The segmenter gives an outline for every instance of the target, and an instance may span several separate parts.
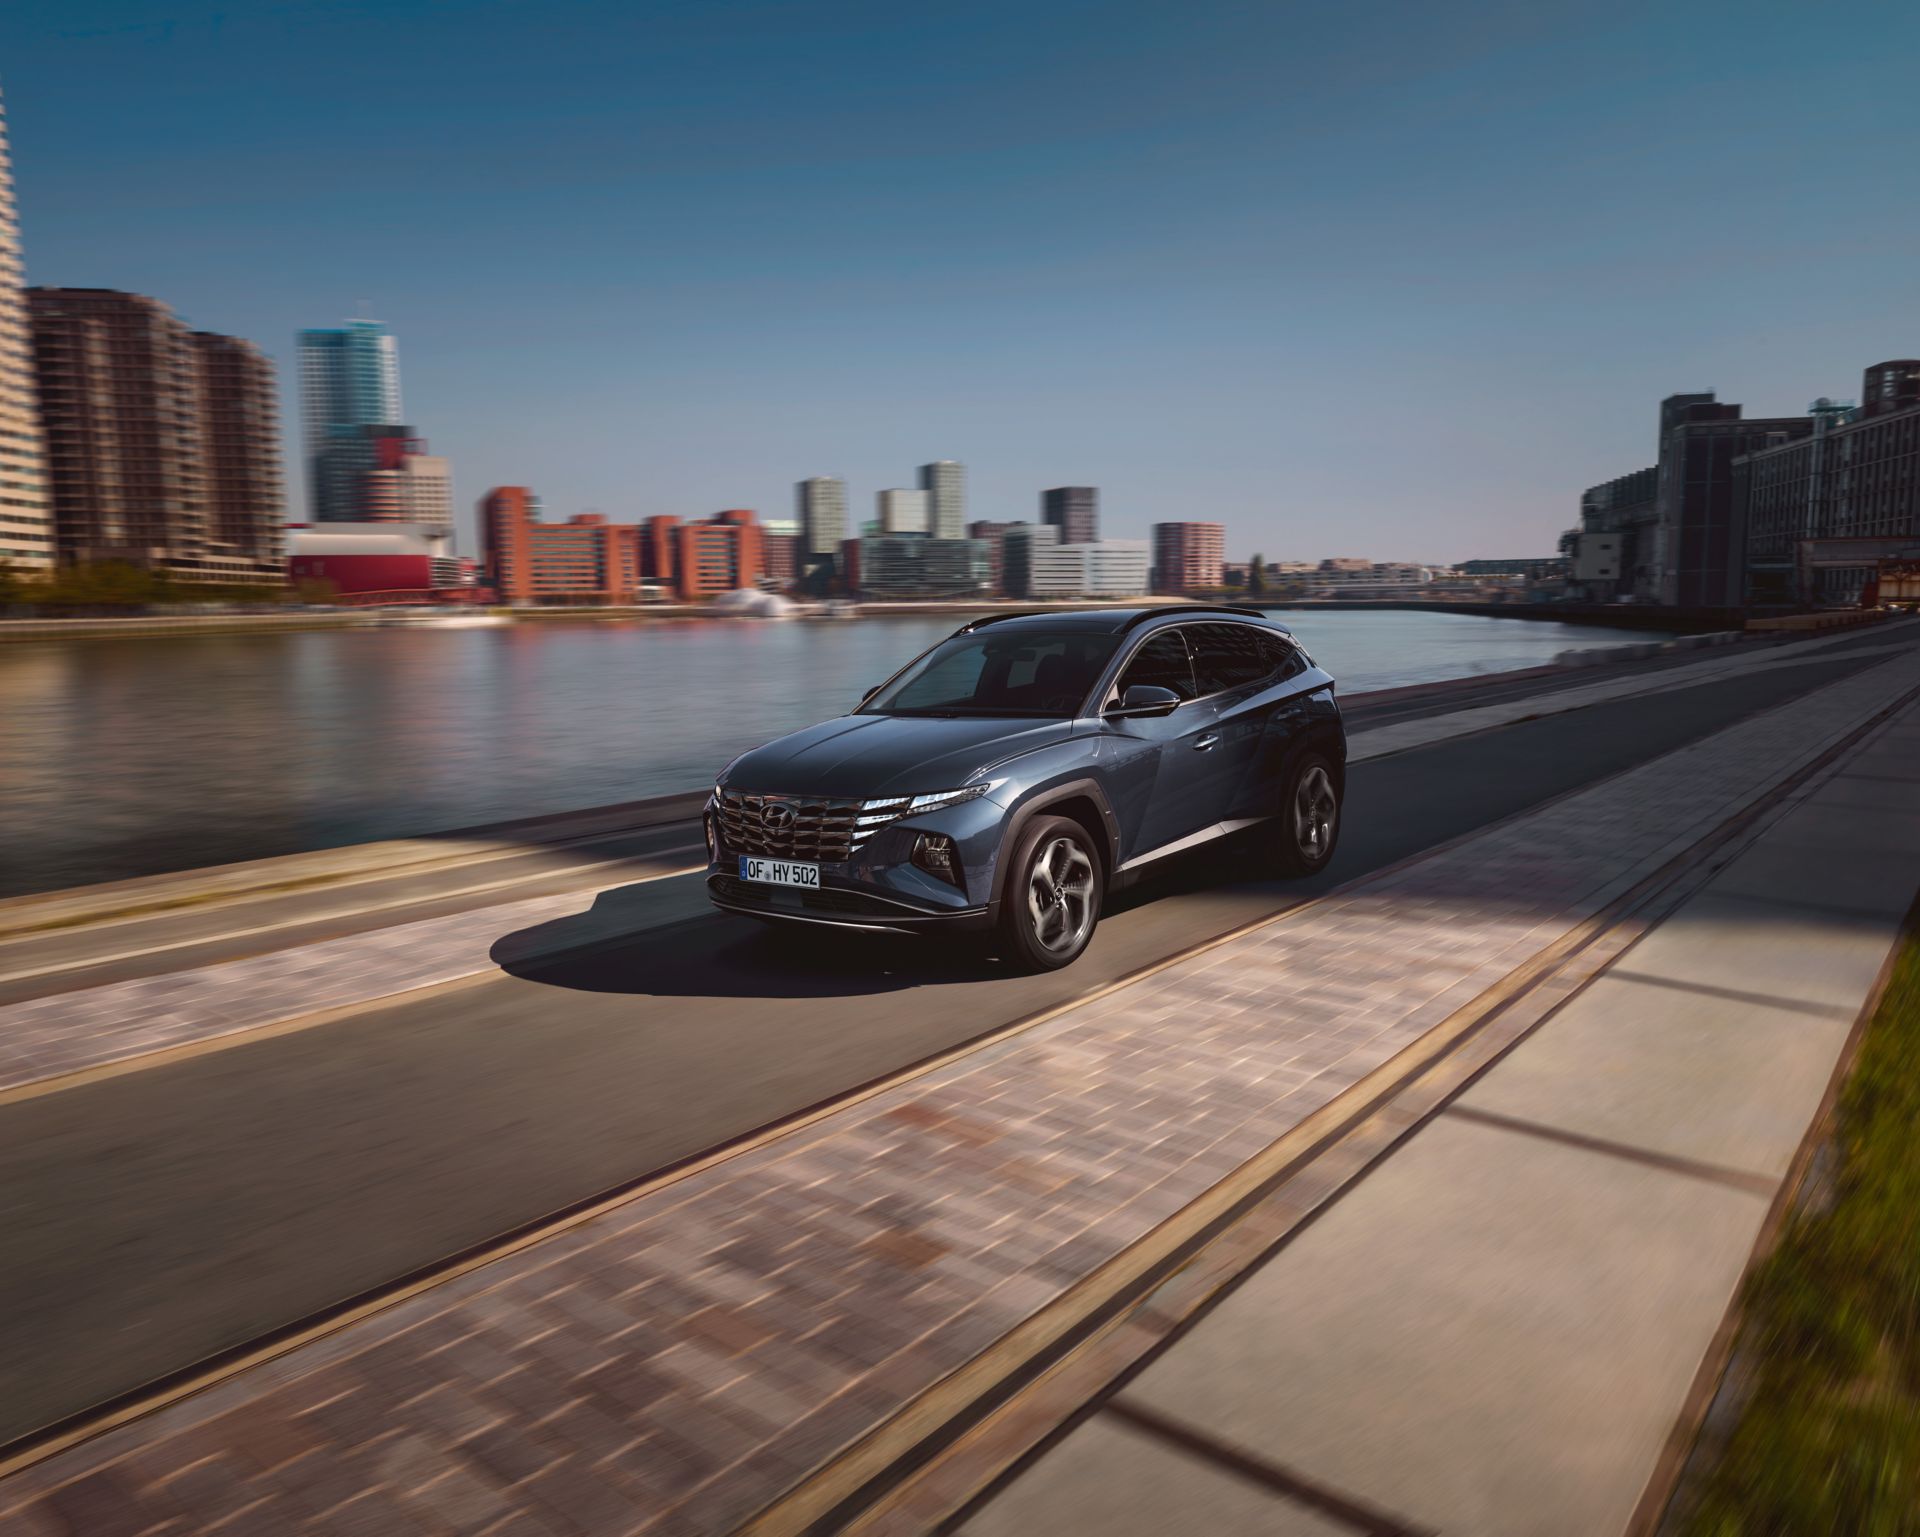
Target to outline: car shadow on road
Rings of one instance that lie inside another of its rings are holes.
[[[918,987],[1002,980],[1014,975],[985,936],[868,935],[824,926],[771,924],[710,911],[687,914],[684,893],[671,893],[654,883],[638,883],[596,893],[591,908],[504,935],[493,944],[490,958],[508,974],[544,985],[578,991],[647,997],[803,999],[876,995]],[[1170,861],[1150,879],[1108,898],[1105,915],[1110,918],[1165,899],[1223,889],[1248,875],[1228,856],[1195,855]]]
[[[864,935],[824,927],[775,925],[713,913],[663,920],[653,887],[639,884],[598,892],[589,910],[505,934],[491,947],[491,960],[511,975],[546,985],[579,991],[661,997],[802,998],[875,995],[920,986],[988,980],[1007,971],[978,944],[945,944],[898,936]]]

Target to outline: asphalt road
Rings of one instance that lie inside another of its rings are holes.
[[[707,909],[697,876],[619,888],[597,899],[627,917],[632,937],[616,946],[518,965],[481,985],[373,1006],[336,1022],[0,1106],[0,1382],[0,1441],[9,1440],[811,1105],[1353,878],[1666,751],[1873,661],[1839,650],[1761,674],[1548,717],[1354,767],[1340,853],[1322,878],[1295,884],[1249,879],[1223,854],[1193,861],[1123,896],[1082,961],[1062,973],[1027,978],[914,941],[781,937]]]

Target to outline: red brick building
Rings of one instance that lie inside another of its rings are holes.
[[[678,591],[683,599],[693,600],[741,588],[754,587],[765,573],[762,533],[751,510],[732,508],[709,520],[684,523],[679,530],[679,562],[676,574]]]
[[[798,535],[774,532],[761,528],[761,540],[766,578],[776,589],[785,590],[797,581],[800,573],[798,554],[800,539]]]
[[[480,505],[487,575],[502,602],[631,603],[644,583],[670,589],[682,600],[696,600],[736,588],[755,586],[765,571],[760,529],[751,510],[728,510],[712,519],[685,523],[671,516],[654,516],[639,525],[611,524],[600,514],[581,514],[557,524],[541,521],[538,499],[525,487],[502,487],[490,492]]]

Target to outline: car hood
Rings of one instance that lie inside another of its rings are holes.
[[[870,798],[956,788],[981,771],[1013,757],[1070,737],[1072,722],[850,715],[825,722],[774,740],[739,757],[726,773],[727,787],[748,792]]]

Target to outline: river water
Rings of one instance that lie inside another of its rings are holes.
[[[437,831],[702,787],[735,751],[846,709],[905,660],[957,626],[951,617],[900,617],[841,622],[528,622],[487,630],[380,629],[0,645],[0,896],[377,839]],[[1347,693],[1538,665],[1566,647],[1621,642],[1620,631],[1554,623],[1415,612],[1281,614]]]

